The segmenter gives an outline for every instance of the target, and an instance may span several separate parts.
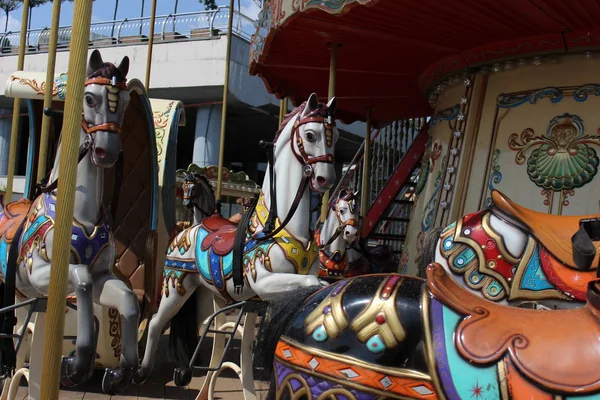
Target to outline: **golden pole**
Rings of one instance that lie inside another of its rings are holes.
[[[372,110],[370,106],[367,110],[367,116],[366,127],[365,142],[363,160],[361,195],[361,219],[363,222],[361,225],[362,232],[364,233],[366,229],[366,226],[364,222],[366,217],[368,209],[369,180],[371,156],[371,141],[372,119]]]
[[[288,107],[288,101],[287,97],[284,97],[284,98],[280,100],[279,120],[279,125],[280,127],[282,123],[284,118],[287,113]]]
[[[43,106],[44,110],[51,109],[52,105],[53,89],[53,84],[55,69],[57,41],[61,6],[61,1],[54,1],[52,11],[52,20],[49,38],[48,56],[46,78],[46,86],[44,96],[44,101]],[[42,117],[42,121],[39,154],[37,173],[37,182],[40,182],[44,177],[46,173],[47,155],[48,140],[53,117],[44,113]]]
[[[154,30],[156,11],[157,0],[153,0],[152,3],[150,24],[149,39],[148,45],[147,62],[146,66],[145,87],[148,94],[149,94],[149,90],[151,67],[152,56],[153,50],[154,34]]]
[[[331,46],[330,63],[329,77],[328,96],[328,101],[335,96],[335,92],[337,75],[337,62],[338,44],[332,42]],[[329,191],[324,194],[322,199],[320,221],[324,223],[327,217],[329,209]]]
[[[226,130],[227,108],[230,69],[231,47],[232,32],[234,5],[234,0],[230,0],[227,39],[225,74],[223,90],[223,97],[220,141],[217,183],[216,199],[219,203],[221,199],[222,186],[223,164]]]
[[[11,131],[11,136],[9,150],[9,156],[7,172],[7,181],[5,199],[6,204],[12,200],[15,163],[16,163],[17,139],[19,132],[21,99],[15,96],[13,104],[13,109]],[[30,0],[24,0],[23,3],[22,20],[20,34],[20,40],[17,67],[17,71],[22,71],[24,67],[25,48],[27,35],[27,25],[29,13]]]
[[[78,0],[74,2],[73,21],[78,22],[73,25],[71,40],[68,70],[69,87],[64,110],[65,119],[63,123],[61,155],[59,163],[60,179],[57,196],[56,214],[50,282],[47,309],[47,316],[42,369],[41,400],[54,400],[59,398],[59,389],[65,316],[65,302],[67,291],[68,268],[70,252],[75,190],[78,150],[80,135],[84,80],[85,82],[92,7],[92,0]]]

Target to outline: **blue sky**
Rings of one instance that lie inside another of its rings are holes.
[[[115,6],[115,0],[96,0],[93,5],[92,16],[92,21],[95,22],[112,20]],[[33,9],[31,29],[48,27],[51,22],[52,2]],[[121,19],[129,17],[140,17],[142,0],[120,0],[117,15],[117,19]],[[237,10],[240,3],[241,12],[252,18],[256,18],[260,9],[253,0],[235,0],[235,7]],[[204,10],[204,5],[197,0],[179,0],[178,7],[178,13],[183,12],[191,12]],[[72,25],[73,9],[73,2],[64,2],[61,8],[61,14],[60,25],[65,26]],[[167,15],[173,12],[175,0],[157,0],[157,15]],[[10,14],[9,19],[9,25],[8,29],[11,31],[19,31],[22,10],[18,9]],[[145,0],[144,16],[150,16],[151,0]],[[0,32],[4,29],[5,17],[2,13],[0,17]],[[230,0],[216,0],[217,5],[228,5]]]

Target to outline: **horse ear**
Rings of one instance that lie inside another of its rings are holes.
[[[360,190],[358,190],[353,193],[353,197],[354,199],[358,199],[359,198]]]
[[[302,117],[304,117],[313,111],[317,109],[319,105],[318,101],[318,97],[316,93],[313,92],[310,96],[308,100],[305,108],[303,112]]]
[[[104,63],[101,56],[100,52],[96,49],[91,53],[90,58],[88,63],[87,74],[88,76],[102,67]]]
[[[328,114],[334,116],[335,115],[337,103],[337,101],[335,97],[332,97],[328,103],[327,102]]]
[[[129,57],[127,56],[125,56],[122,60],[118,67],[117,66],[118,69],[121,73],[124,79],[127,75],[129,70],[130,62]]]

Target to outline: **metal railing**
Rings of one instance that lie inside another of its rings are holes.
[[[182,13],[156,16],[154,30],[155,34],[154,38],[155,42],[165,42],[199,40],[218,38],[227,33],[229,12],[229,7],[220,7],[216,10]],[[150,17],[140,17],[111,21],[97,22],[91,23],[90,36],[90,47],[106,47],[118,45],[139,44],[147,41],[150,29]],[[249,42],[256,29],[255,21],[238,11],[234,11],[232,34],[244,40]],[[27,53],[35,53],[47,51],[49,39],[49,28],[29,30],[27,36]],[[0,55],[17,54],[21,32],[8,32],[0,33]],[[68,49],[71,40],[72,26],[59,27],[58,40],[58,50]]]

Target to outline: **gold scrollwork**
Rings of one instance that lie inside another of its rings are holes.
[[[312,335],[322,325],[326,332],[327,338],[332,339],[336,338],[348,325],[348,321],[344,311],[342,302],[345,291],[350,284],[343,281],[344,288],[340,291],[335,290],[322,301],[320,305],[309,314],[305,321],[306,331],[308,335]]]
[[[121,331],[120,314],[118,310],[114,308],[109,308],[108,312],[109,322],[109,336],[112,338],[111,343],[111,348],[113,349],[113,353],[116,358],[120,357],[121,353]]]
[[[388,349],[396,346],[404,340],[406,336],[406,332],[399,319],[397,312],[395,301],[398,290],[404,280],[401,277],[394,282],[391,281],[398,276],[384,280],[369,304],[352,323],[351,327],[356,333],[360,341],[364,343],[370,339],[378,335]],[[389,287],[393,284],[393,288]]]
[[[298,373],[291,373],[285,378],[281,384],[277,389],[277,398],[284,398],[283,394],[287,392],[288,396],[285,397],[292,400],[298,400],[306,398],[312,398],[311,394],[310,387],[304,378]],[[297,380],[302,385],[299,389],[295,391],[291,383],[291,379]]]
[[[163,273],[164,281],[164,291],[165,297],[169,297],[171,284],[175,288],[180,296],[184,296],[186,292],[183,282],[186,276],[187,276],[187,272],[178,270],[165,269]]]

